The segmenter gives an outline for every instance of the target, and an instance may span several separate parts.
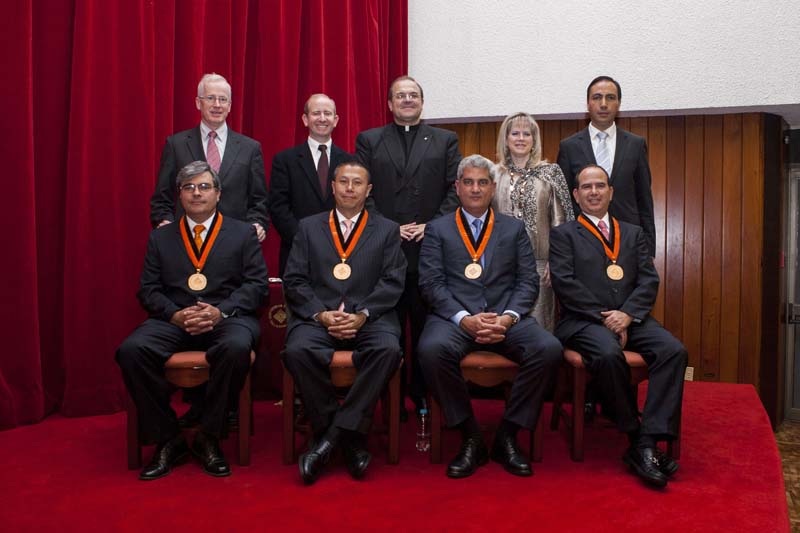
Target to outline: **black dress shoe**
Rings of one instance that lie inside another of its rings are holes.
[[[587,401],[584,405],[584,423],[590,423],[593,421],[596,414],[596,404],[592,401]]]
[[[329,461],[335,444],[328,439],[324,437],[317,442],[313,448],[299,457],[298,464],[301,478],[306,485],[313,484],[318,478],[324,467]]]
[[[198,426],[202,419],[202,408],[196,405],[192,404],[188,410],[180,417],[178,419],[178,425],[180,429],[186,429]]]
[[[517,446],[516,438],[504,433],[498,432],[494,441],[491,452],[491,459],[496,462],[502,465],[506,471],[514,475],[526,477],[530,476],[534,473],[527,459]]]
[[[659,464],[656,458],[654,448],[640,448],[632,446],[624,453],[623,460],[629,467],[635,471],[638,476],[648,484],[658,487],[665,487],[667,484],[667,477],[663,474],[659,468]]]
[[[191,451],[198,459],[203,466],[204,472],[215,477],[225,477],[231,475],[231,469],[229,464],[222,454],[217,438],[202,432],[198,432],[192,444]]]
[[[463,441],[459,452],[447,467],[447,476],[453,478],[461,478],[470,476],[476,471],[477,467],[485,465],[488,461],[488,451],[486,446],[480,436],[472,436]]]
[[[364,475],[371,459],[371,455],[365,447],[360,437],[354,437],[345,442],[343,448],[345,462],[349,473],[353,479],[361,479]]]
[[[139,475],[139,479],[144,480],[152,480],[157,479],[166,475],[170,472],[172,467],[184,460],[189,455],[189,449],[186,441],[182,435],[179,436],[157,446],[150,463],[143,468]]]
[[[668,477],[672,476],[679,470],[679,464],[670,456],[656,447],[654,455],[658,462],[658,467],[661,472]]]

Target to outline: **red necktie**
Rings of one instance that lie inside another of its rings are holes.
[[[598,227],[602,233],[606,240],[610,242],[610,236],[608,227],[606,223],[602,220],[601,219],[598,223]]]
[[[209,134],[208,138],[207,147],[207,162],[215,172],[219,172],[220,165],[221,161],[220,154],[217,146],[215,140],[217,136],[216,132],[212,130]]]

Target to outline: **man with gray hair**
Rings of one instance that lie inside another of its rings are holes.
[[[553,382],[562,354],[561,344],[529,315],[538,294],[539,282],[531,246],[523,222],[495,212],[490,207],[495,190],[496,171],[492,162],[480,155],[471,155],[461,161],[457,169],[456,191],[462,205],[455,214],[445,215],[428,223],[420,255],[420,290],[431,308],[417,349],[426,382],[441,406],[448,426],[459,428],[462,434],[462,445],[459,453],[447,468],[447,476],[456,478],[469,476],[490,458],[514,475],[528,476],[532,474],[530,463],[517,446],[516,435],[521,427],[532,431],[536,426],[546,390]],[[473,350],[486,350],[500,354],[519,364],[519,372],[512,386],[504,414],[490,453],[483,441],[479,427],[472,410],[468,390],[460,369],[460,360]]]
[[[256,231],[259,241],[263,241],[268,227],[267,196],[264,164],[260,143],[228,128],[226,120],[231,108],[231,86],[223,76],[213,73],[204,75],[199,83],[195,103],[201,118],[200,125],[168,137],[164,146],[155,190],[151,198],[150,220],[154,228],[175,221],[182,213],[181,205],[176,205],[175,179],[179,170],[192,161],[205,160],[217,174],[226,191],[219,205],[219,210],[227,216],[251,223]]]
[[[201,120],[198,126],[175,134],[167,138],[162,152],[161,163],[155,190],[151,198],[150,220],[153,227],[169,224],[181,216],[182,210],[180,203],[176,206],[175,178],[181,168],[193,161],[206,161],[219,177],[220,182],[226,188],[218,209],[226,216],[250,223],[255,229],[259,242],[264,240],[268,226],[267,195],[263,157],[260,144],[254,140],[231,130],[225,122],[231,108],[231,86],[223,76],[212,73],[203,75],[198,85],[195,101]],[[182,427],[193,427],[200,422],[203,409],[204,385],[186,391],[185,398],[193,407],[179,419]],[[233,412],[230,420],[236,421]]]
[[[250,366],[250,352],[257,343],[260,329],[256,311],[262,306],[268,291],[266,266],[256,234],[251,226],[217,211],[221,195],[221,182],[210,164],[204,161],[195,161],[182,168],[177,177],[176,188],[184,214],[178,221],[151,231],[137,297],[149,316],[121,345],[115,354],[127,388],[138,409],[141,441],[157,445],[152,460],[140,473],[140,480],[152,480],[166,475],[190,450],[180,431],[176,414],[169,405],[173,387],[164,376],[164,362],[176,352],[190,350],[205,351],[210,373],[199,430],[192,445],[191,452],[198,457],[206,473],[213,476],[228,476],[232,470],[220,451],[218,440],[223,432],[227,407],[235,405]]]

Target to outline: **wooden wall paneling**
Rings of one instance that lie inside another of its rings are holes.
[[[655,250],[655,264],[661,279],[658,295],[655,302],[652,313],[655,318],[663,323],[664,319],[665,270],[666,250],[665,244],[666,240],[666,184],[667,158],[666,135],[666,117],[650,117],[647,122],[647,130],[648,154],[652,177],[652,189],[656,237]],[[634,128],[635,119],[630,122]]]
[[[616,126],[621,128],[625,130],[631,131],[630,118],[626,117],[618,117],[615,122]]]
[[[463,139],[462,155],[465,156],[477,153],[480,151],[480,143],[479,128],[480,124],[474,123],[466,124]]]
[[[568,137],[582,129],[586,127],[588,123],[588,121],[584,119],[575,119],[571,120],[563,120],[559,121],[560,125],[560,141]]]
[[[742,198],[742,246],[741,263],[743,274],[742,278],[740,303],[742,310],[739,323],[741,334],[741,341],[737,357],[739,381],[758,384],[758,358],[761,328],[762,246],[764,191],[763,131],[760,114],[751,113],[742,116],[742,148],[741,152]]]
[[[537,121],[540,127],[540,132],[542,136],[542,157],[552,163],[556,163],[560,141],[562,140],[561,135],[560,121]]]
[[[720,335],[720,381],[737,382],[739,357],[739,317],[741,309],[740,304],[741,282],[750,283],[754,281],[750,278],[742,279],[741,264],[742,208],[742,131],[740,114],[724,114],[723,125],[722,209],[722,247]],[[744,222],[761,227],[761,220]],[[759,313],[758,307],[746,312]]]
[[[723,153],[722,148],[723,116],[705,116],[703,178],[704,182],[703,199],[703,262],[702,297],[701,378],[705,381],[719,381],[720,338],[721,258],[722,246],[721,242],[722,228],[722,173]]]
[[[685,155],[685,121],[683,116],[666,118],[666,206],[665,239],[664,301],[665,307],[664,326],[679,338],[682,338],[683,314],[684,243]]]
[[[479,125],[479,146],[478,153],[491,160],[496,162],[496,144],[497,140],[496,131],[496,126],[495,122],[484,122]]]
[[[703,174],[704,164],[704,120],[702,116],[687,116],[685,122],[685,170],[683,256],[683,322],[681,339],[689,352],[689,365],[695,368],[697,373],[695,379],[700,379],[701,357],[702,305],[703,240],[704,184]]]

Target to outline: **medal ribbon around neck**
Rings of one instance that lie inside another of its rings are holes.
[[[613,250],[609,247],[607,242],[595,226],[582,214],[578,217],[578,221],[598,239],[602,244],[606,255],[615,265],[619,254],[620,244],[620,232],[618,220],[613,217],[609,216],[612,222],[614,231],[614,239]]]
[[[335,214],[335,210],[331,210],[329,218],[329,223],[333,241],[340,256],[342,263],[345,263],[347,259],[351,254],[363,232],[368,220],[368,211],[364,208],[362,217],[357,222],[357,227],[354,232],[350,235],[349,244],[345,250],[339,238],[339,234],[337,230],[337,226]]]
[[[473,262],[477,263],[483,254],[488,243],[493,229],[494,221],[493,209],[489,209],[482,240],[479,244],[477,250],[475,249],[463,223],[461,215],[461,208],[459,207],[456,212],[455,217],[457,227],[460,235],[468,251],[472,257]]]
[[[208,235],[203,247],[202,256],[198,259],[195,254],[193,247],[186,228],[185,215],[181,217],[180,224],[180,230],[184,245],[188,255],[191,261],[199,274],[202,271],[222,225],[223,217],[221,213],[217,212],[214,222],[212,224],[213,228]]]

